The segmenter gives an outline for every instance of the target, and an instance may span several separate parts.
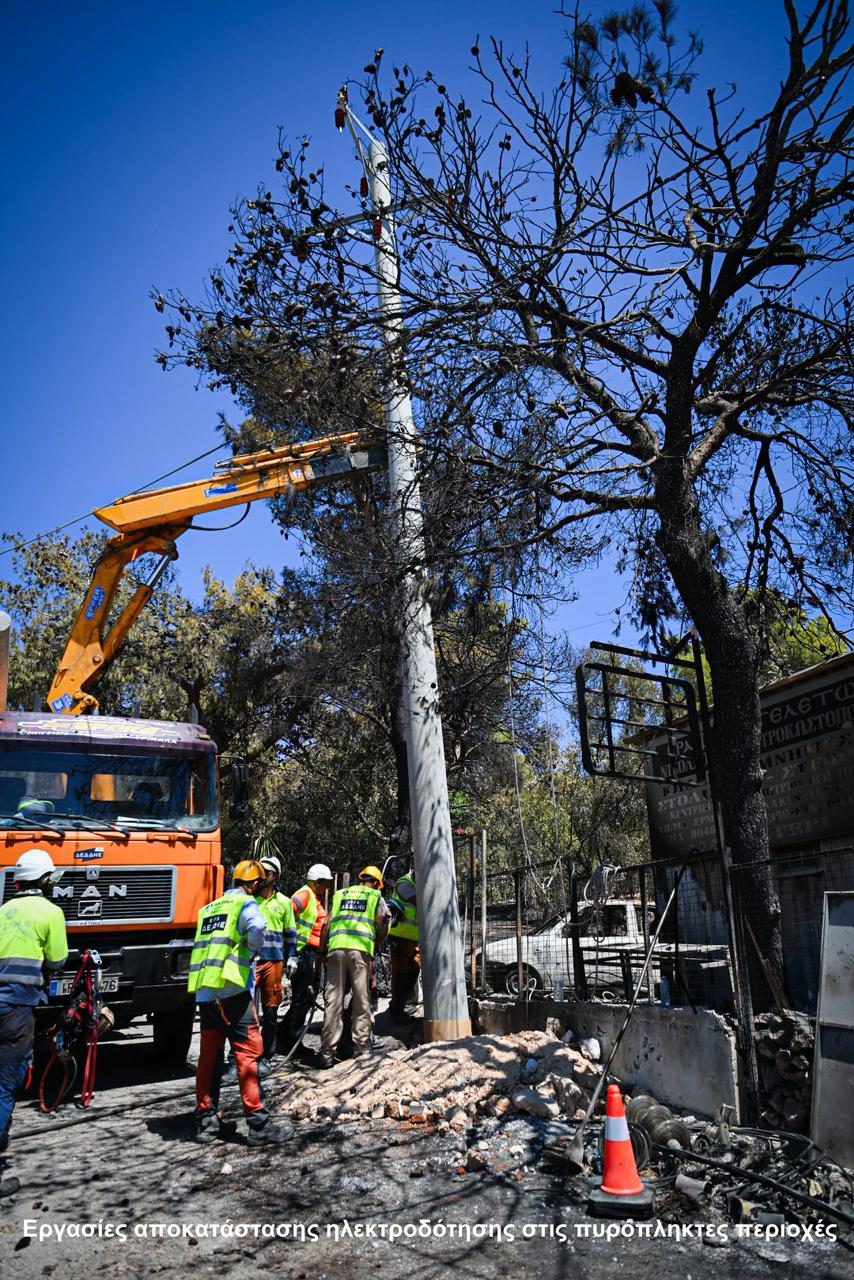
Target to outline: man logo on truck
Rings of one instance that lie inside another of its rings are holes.
[[[99,890],[93,885],[89,885],[85,890],[81,896],[81,901],[78,907],[78,918],[88,918],[101,916],[103,909],[103,904]]]
[[[52,896],[54,900],[64,898],[74,898],[74,886],[70,884],[66,885],[58,884],[52,888]],[[107,887],[109,898],[118,897],[127,898],[128,884],[112,884]],[[88,899],[101,898],[100,892],[94,885],[90,885],[81,895],[81,899]],[[101,911],[91,911],[85,912],[81,911],[79,914],[98,915]]]

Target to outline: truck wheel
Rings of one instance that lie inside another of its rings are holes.
[[[523,994],[529,997],[541,992],[544,988],[542,979],[538,972],[530,966],[523,965]],[[507,969],[504,984],[506,993],[514,997],[519,996],[517,969],[515,965]]]
[[[192,1039],[195,1016],[195,1006],[191,1005],[187,1008],[153,1013],[153,1039],[155,1052],[160,1060],[171,1064],[182,1065],[186,1060]]]

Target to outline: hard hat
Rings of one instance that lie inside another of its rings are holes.
[[[248,859],[238,863],[235,868],[233,874],[233,881],[246,883],[258,880],[263,880],[267,877],[263,866],[259,861],[252,859]]]
[[[311,866],[307,873],[307,880],[311,881],[324,880],[333,881],[333,875],[329,867],[325,864],[318,863]]]
[[[260,859],[261,866],[268,871],[274,871],[278,878],[281,874],[281,862],[276,856],[265,856]]]
[[[57,872],[53,859],[47,851],[38,848],[34,848],[23,853],[15,864],[14,871],[14,879],[16,883],[26,883],[37,882],[46,876],[52,876],[57,879],[62,875],[61,871]]]
[[[375,865],[368,865],[359,874],[359,880],[368,877],[378,881],[378,888],[383,888],[383,881],[382,872]]]

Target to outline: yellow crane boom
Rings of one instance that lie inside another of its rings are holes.
[[[132,493],[92,513],[116,531],[95,565],[87,593],[76,616],[47,697],[51,711],[78,714],[92,711],[99,705],[90,690],[118,652],[169,563],[177,557],[176,540],[191,527],[194,516],[308,488],[319,482],[333,482],[385,468],[387,452],[380,438],[353,432],[238,456],[217,464],[215,476],[154,490]],[[114,599],[127,566],[145,554],[154,552],[161,556],[144,582],[140,583],[118,617],[108,623]]]

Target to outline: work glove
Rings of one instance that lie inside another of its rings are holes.
[[[298,960],[296,956],[292,956],[286,961],[285,968],[285,973],[288,979],[292,979],[298,968]]]

